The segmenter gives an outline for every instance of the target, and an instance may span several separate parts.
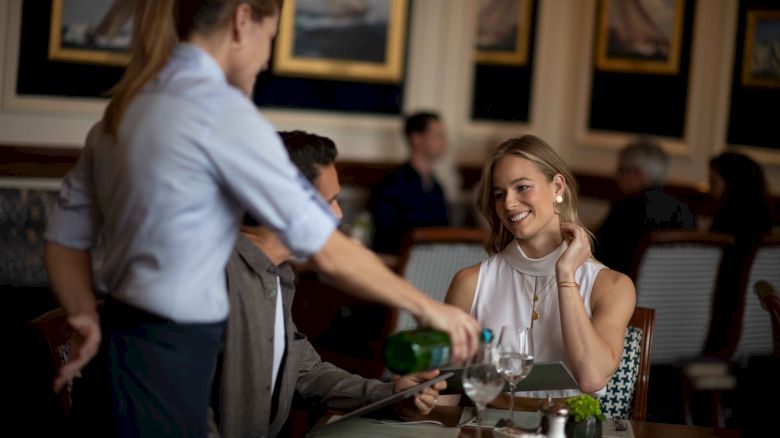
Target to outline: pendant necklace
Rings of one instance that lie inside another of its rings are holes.
[[[532,305],[531,320],[531,328],[533,328],[534,321],[540,319],[540,313],[536,309],[537,303],[541,301],[542,297],[546,296],[545,293],[556,280],[555,275],[539,290],[535,287],[532,287],[529,280],[530,275],[521,272],[521,277],[526,287],[527,294]],[[534,286],[539,277],[535,277]],[[533,296],[529,293],[533,289]]]

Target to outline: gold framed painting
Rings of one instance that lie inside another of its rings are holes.
[[[742,76],[742,85],[750,87],[780,87],[780,10],[748,10],[747,16],[743,55]]]
[[[598,20],[596,54],[596,69],[604,71],[661,74],[677,74],[679,70],[685,11],[685,0],[600,0],[600,12]]]
[[[361,82],[392,83],[400,82],[403,77],[408,0],[287,0],[283,7],[275,49],[273,68],[275,74],[287,76],[297,76]]]
[[[61,61],[122,66],[128,64],[130,57],[130,46],[132,38],[132,17],[136,2],[135,0],[53,0],[50,24],[50,33],[48,53],[49,59]]]
[[[479,0],[477,32],[475,46],[475,59],[477,63],[484,64],[509,65],[522,66],[528,63],[530,32],[532,16],[532,0]]]

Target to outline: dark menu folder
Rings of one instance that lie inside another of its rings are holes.
[[[575,389],[579,387],[576,381],[563,362],[558,361],[556,362],[543,362],[534,364],[532,371],[525,379],[518,383],[515,391],[553,391]],[[443,373],[451,371],[454,375],[447,380],[448,386],[446,393],[462,393],[462,381],[463,367],[449,367],[441,370]],[[504,391],[509,391],[509,385],[505,384]]]
[[[415,394],[432,385],[438,382],[452,377],[452,374],[442,371],[437,377],[397,393],[353,411],[337,418],[334,417],[326,424],[318,426],[308,433],[307,437],[315,436],[323,432],[332,428],[335,424],[342,423],[346,420],[363,416],[376,411],[379,409],[414,396]]]

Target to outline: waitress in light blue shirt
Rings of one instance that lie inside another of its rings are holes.
[[[475,352],[479,326],[466,312],[432,301],[384,267],[378,258],[337,231],[335,220],[322,200],[291,163],[273,127],[260,115],[248,97],[257,74],[266,68],[277,26],[281,0],[141,0],[136,15],[134,56],[100,122],[89,133],[84,150],[75,168],[66,176],[46,234],[46,259],[52,287],[68,314],[71,325],[83,337],[54,381],[58,391],[95,355],[102,338],[117,434],[125,436],[205,436],[211,383],[228,311],[224,268],[234,244],[244,210],[275,231],[296,256],[310,259],[317,268],[354,294],[411,312],[422,323],[450,333],[456,360]],[[95,285],[106,298],[101,328],[92,287],[90,251],[101,231],[107,239],[106,254]]]

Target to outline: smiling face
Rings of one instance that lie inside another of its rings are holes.
[[[545,231],[553,231],[560,234],[560,222],[553,206],[557,195],[563,195],[565,184],[562,175],[556,175],[551,182],[539,170],[532,161],[515,155],[508,155],[496,163],[493,173],[493,196],[495,212],[503,225],[518,241],[532,240]]]

